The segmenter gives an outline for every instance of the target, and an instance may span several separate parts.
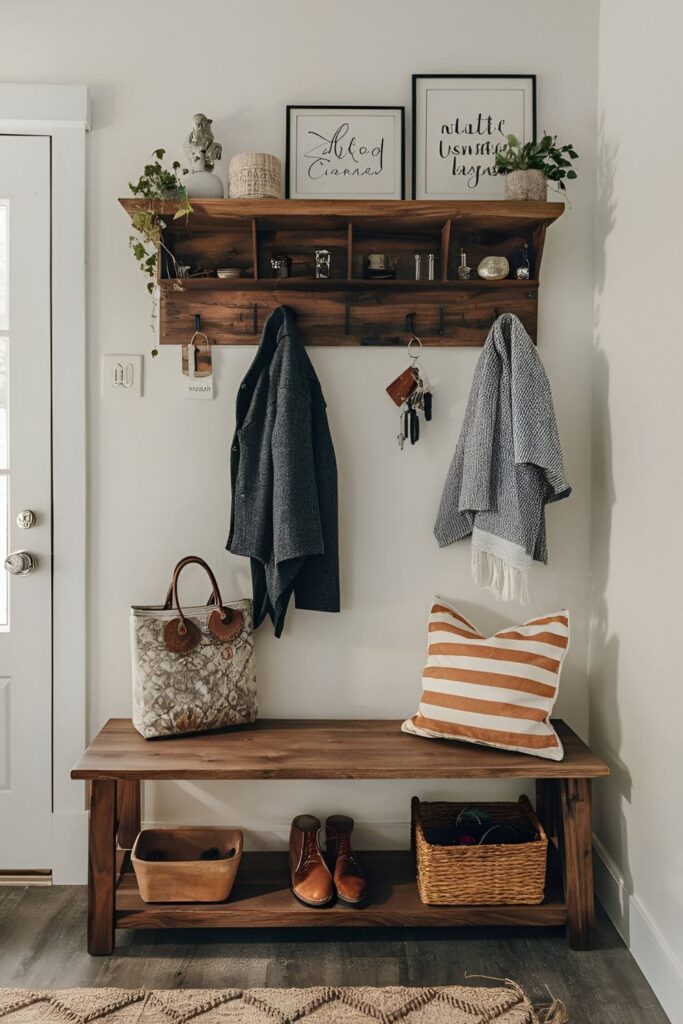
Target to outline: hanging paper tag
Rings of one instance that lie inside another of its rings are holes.
[[[209,375],[201,378],[197,377],[193,378],[183,378],[183,385],[185,393],[185,397],[192,399],[202,399],[211,400],[214,396],[214,391],[213,376]]]
[[[212,369],[212,354],[210,344],[205,335],[196,334],[187,346],[182,346],[182,365],[183,381],[182,386],[185,397],[193,399],[202,399],[209,400],[214,398],[214,387]]]

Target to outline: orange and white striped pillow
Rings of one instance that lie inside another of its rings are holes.
[[[565,611],[532,619],[520,626],[502,630],[491,637],[485,637],[463,616],[442,598],[436,597],[432,607],[429,622],[428,660],[422,674],[423,692],[418,713],[403,723],[403,731],[426,737],[462,740],[560,761],[564,755],[561,742],[549,721],[557,695],[561,668],[569,644],[569,612]]]

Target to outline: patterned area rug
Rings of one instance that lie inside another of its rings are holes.
[[[0,1024],[142,1024],[265,1024],[370,1024],[493,1024],[540,1024],[530,1002],[518,986],[508,983],[505,987],[381,988],[337,988],[221,990],[161,990],[153,991],[98,988],[43,991],[0,989]]]

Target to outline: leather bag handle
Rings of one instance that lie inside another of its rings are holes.
[[[164,607],[168,608],[175,607],[183,624],[185,625],[186,619],[179,602],[178,593],[178,583],[181,572],[188,564],[198,564],[203,568],[209,577],[212,587],[212,592],[208,604],[216,604],[221,611],[224,617],[228,617],[228,611],[224,606],[217,581],[210,567],[200,556],[189,555],[180,560],[175,567]]]
[[[183,654],[193,649],[200,641],[200,634],[196,625],[185,617],[178,598],[178,581],[183,568],[190,564],[197,564],[202,567],[209,577],[212,587],[212,592],[208,604],[215,604],[217,609],[210,614],[208,624],[209,630],[218,641],[229,642],[242,630],[244,621],[241,611],[225,608],[217,581],[209,565],[201,557],[190,555],[180,560],[174,570],[171,585],[167,594],[164,609],[176,608],[179,617],[168,622],[164,628],[164,641],[168,649],[174,653]]]
[[[185,566],[194,562],[201,565],[209,575],[213,588],[206,603],[208,605],[215,604],[222,607],[222,602],[217,583],[211,569],[205,561],[198,556],[185,556],[176,566],[173,573],[172,579],[167,591],[163,606],[164,610],[170,610],[174,597],[174,583],[177,588],[177,581],[181,571]]]

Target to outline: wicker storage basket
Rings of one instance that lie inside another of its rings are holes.
[[[252,199],[267,198],[280,198],[282,193],[282,171],[280,159],[270,154],[245,152],[232,157],[229,164],[228,177],[230,198]]]
[[[465,846],[433,845],[425,839],[424,828],[452,825],[461,809],[474,804],[435,802],[422,802],[415,796],[411,803],[412,839],[416,860],[418,889],[422,903],[438,905],[501,905],[542,903],[544,896],[548,839],[527,798],[522,795],[518,803],[488,803],[476,805],[487,811],[496,823],[529,818],[539,838],[526,843]]]

